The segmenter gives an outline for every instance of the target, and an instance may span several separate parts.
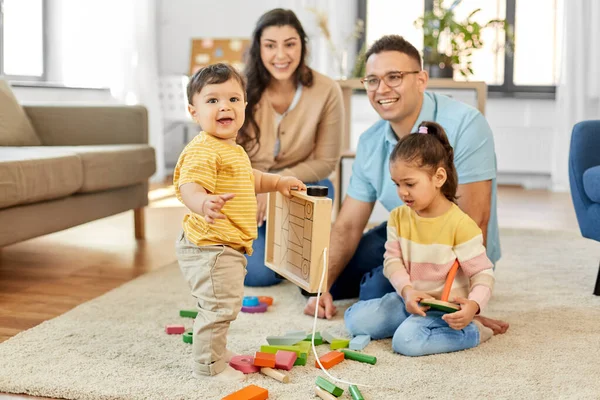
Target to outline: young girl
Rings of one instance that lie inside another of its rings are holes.
[[[390,172],[399,196],[405,204],[391,211],[387,227],[386,252],[384,256],[384,273],[396,290],[381,298],[357,302],[345,312],[346,326],[352,335],[369,335],[374,339],[393,337],[392,346],[395,352],[409,356],[418,356],[462,350],[474,347],[490,338],[494,332],[472,318],[484,309],[490,297],[494,282],[493,265],[486,255],[481,230],[473,220],[456,205],[457,175],[453,160],[453,150],[442,127],[434,122],[422,122],[417,133],[405,136],[397,144],[390,157]],[[453,284],[449,300],[461,305],[460,311],[448,314],[418,305],[421,300],[429,298],[440,298],[448,273],[456,259],[460,262],[460,267]]]

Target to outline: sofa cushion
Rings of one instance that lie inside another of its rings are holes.
[[[36,147],[0,147],[0,208],[32,203],[64,197],[77,192],[82,185],[83,181],[82,163],[80,157],[75,153],[50,147],[40,146]]]
[[[149,177],[153,175],[156,169],[155,153],[153,148],[145,144],[123,144],[121,145],[107,145],[55,147],[55,148],[75,153],[81,158],[83,167],[83,183],[79,191],[85,193],[93,192],[116,188],[125,187],[130,185],[147,181]]]
[[[588,169],[584,172],[583,177],[583,184],[585,192],[592,201],[596,203],[600,203],[600,166],[596,166]]]
[[[0,80],[0,146],[36,146],[42,144],[25,112],[14,96],[7,82]]]

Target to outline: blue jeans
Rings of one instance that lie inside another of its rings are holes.
[[[395,291],[389,281],[383,274],[383,255],[385,251],[385,243],[387,239],[387,221],[372,229],[363,235],[353,256],[345,268],[332,286],[330,292],[335,300],[341,299],[354,298],[358,297],[361,300],[366,300],[380,298],[386,294]]]
[[[265,264],[265,250],[266,224],[263,224],[258,230],[258,237],[253,243],[253,252],[252,256],[247,256],[248,263],[246,268],[247,272],[244,283],[245,286],[259,287],[262,286],[271,286],[279,283],[283,280],[276,276],[275,272],[268,268]],[[332,182],[328,179],[326,179],[315,183],[307,183],[308,186],[313,185],[324,186],[328,186],[328,197],[333,200],[334,192]]]
[[[420,356],[458,351],[476,347],[480,341],[479,329],[472,322],[462,330],[451,329],[441,317],[444,313],[439,311],[427,311],[426,317],[411,314],[406,311],[405,302],[396,292],[386,294],[381,298],[364,301],[359,301],[345,311],[345,323],[348,330],[353,336],[360,335],[370,335],[372,339],[383,339],[392,337],[392,347],[395,352],[407,356]]]

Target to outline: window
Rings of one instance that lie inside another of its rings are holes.
[[[485,44],[483,49],[474,51],[472,57],[474,74],[468,80],[484,80],[488,85],[489,91],[512,95],[516,93],[546,93],[553,97],[558,79],[559,53],[561,46],[561,23],[558,12],[564,0],[546,0],[542,2],[527,0],[461,0],[454,10],[456,17],[460,20],[477,8],[482,9],[476,16],[476,20],[481,23],[494,19],[505,19],[513,28],[516,42],[514,52],[506,52],[503,47],[504,41],[504,32],[491,28],[487,29],[482,38]],[[401,34],[420,50],[423,44],[422,33],[412,24],[425,10],[433,9],[433,0],[359,0],[359,17],[366,21],[365,38],[367,47],[375,40],[385,34]],[[450,5],[456,0],[443,0],[445,7]],[[457,71],[454,76],[456,80],[464,79]]]
[[[42,80],[45,76],[44,47],[44,0],[0,0],[0,74],[16,80]]]

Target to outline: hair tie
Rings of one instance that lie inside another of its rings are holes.
[[[420,126],[418,132],[418,133],[423,134],[428,134],[428,127],[426,126]]]

